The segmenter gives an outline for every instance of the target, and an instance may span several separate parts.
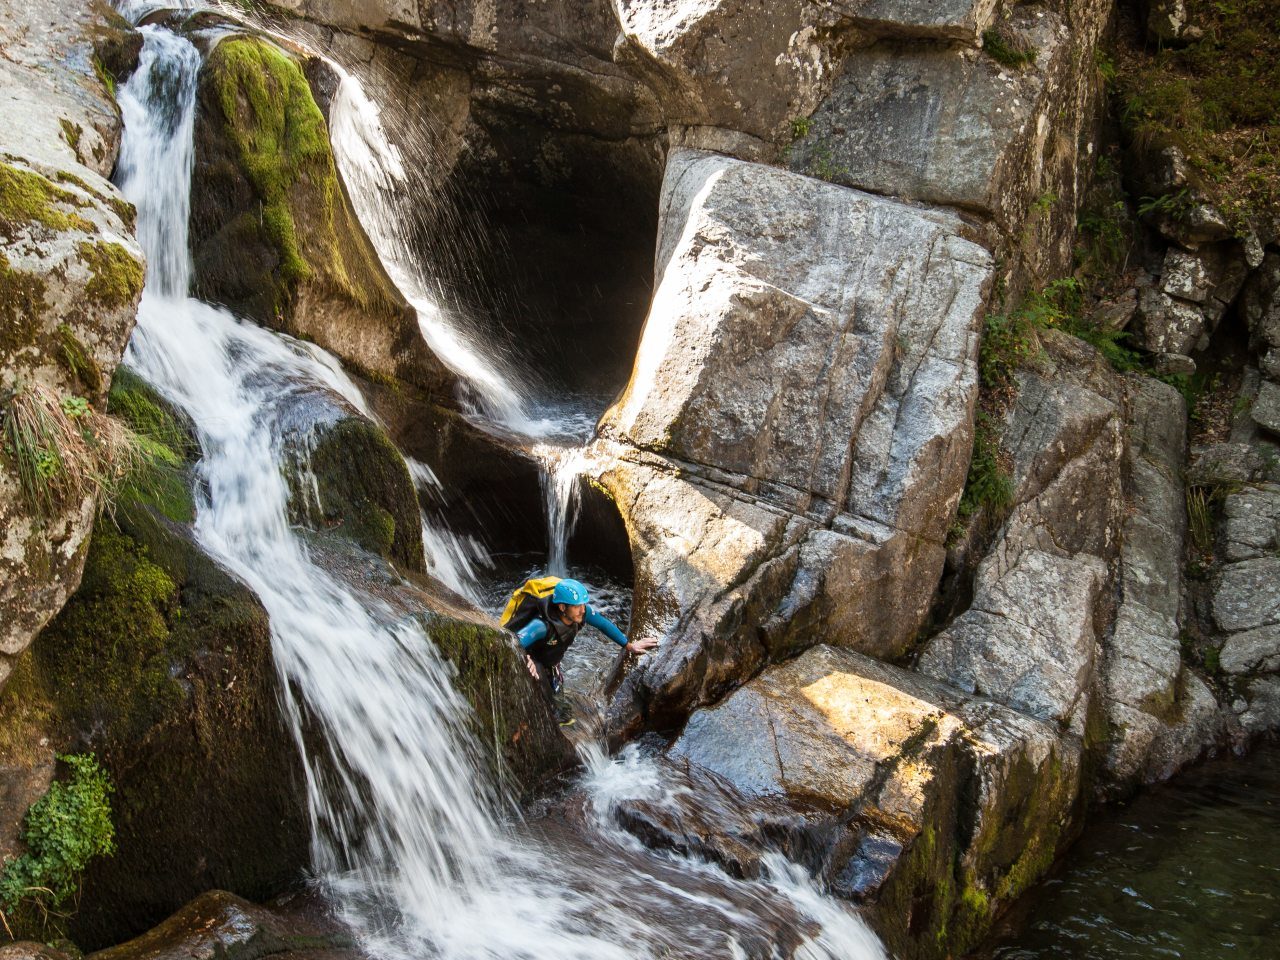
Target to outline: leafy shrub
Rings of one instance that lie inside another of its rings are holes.
[[[54,782],[45,795],[27,810],[22,837],[28,848],[27,852],[7,862],[0,874],[0,906],[8,915],[27,908],[43,916],[67,906],[78,894],[81,874],[94,857],[114,854],[115,846],[109,798],[113,788],[107,775],[90,753],[59,756],[70,769],[70,779]]]

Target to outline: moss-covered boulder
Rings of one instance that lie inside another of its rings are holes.
[[[382,426],[355,410],[346,401],[327,391],[318,389],[290,394],[290,402],[274,411],[286,453],[286,474],[290,488],[290,513],[292,522],[315,530],[326,538],[338,538],[395,563],[401,570],[422,572],[425,568],[421,524],[416,491],[405,462]]]
[[[569,767],[573,761],[573,749],[560,731],[548,703],[528,673],[510,635],[457,608],[451,614],[441,613],[424,619],[426,634],[456,670],[455,686],[473,707],[472,723],[482,758],[502,788],[515,796],[527,798],[552,777]]]
[[[444,396],[454,381],[422,341],[415,313],[391,282],[353,212],[336,169],[327,124],[298,61],[263,38],[240,35],[223,39],[207,57],[199,82],[191,221],[196,295],[275,328],[317,342],[375,378],[406,380]]]
[[[258,960],[266,956],[281,960],[351,960],[360,955],[344,930],[315,903],[306,898],[282,906],[258,906],[223,890],[211,890],[194,899],[153,929],[132,940],[90,955],[95,960],[184,960],[213,957],[223,960]]]
[[[84,875],[78,913],[70,919],[68,933],[84,948],[115,942],[149,928],[192,897],[214,886],[259,899],[275,894],[297,879],[309,856],[303,778],[296,746],[281,719],[267,614],[255,596],[199,549],[184,522],[194,517],[187,470],[194,447],[189,426],[137,377],[123,370],[111,391],[111,407],[160,453],[153,468],[126,488],[112,515],[95,525],[81,587],[18,663],[13,680],[0,697],[0,767],[39,769],[53,752],[93,751],[114,781],[115,855],[93,861]]]
[[[16,427],[15,409],[23,397],[41,396],[41,405],[57,417],[63,404],[78,415],[100,414],[109,381],[132,328],[143,279],[142,254],[132,237],[133,209],[108,181],[121,133],[120,117],[104,79],[93,69],[93,41],[101,24],[88,3],[61,4],[53,0],[0,1],[0,20],[5,24],[4,57],[0,59],[0,88],[5,91],[4,123],[0,125],[0,425],[5,436],[0,442],[0,684],[4,683],[19,655],[77,587],[97,498],[92,484],[66,483],[64,450],[46,436],[35,441]],[[54,486],[61,495],[45,495]]]

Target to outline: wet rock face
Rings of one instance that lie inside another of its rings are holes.
[[[820,646],[783,665],[772,667],[718,704],[695,712],[666,755],[680,769],[689,795],[666,805],[638,802],[624,808],[621,820],[650,845],[691,849],[749,875],[755,867],[749,851],[780,848],[821,875],[840,894],[871,905],[871,918],[896,954],[905,957],[956,955],[972,947],[993,913],[1036,878],[1073,835],[1080,750],[1078,742],[1061,739],[1053,727],[923,677],[844,650]]]
[[[112,374],[131,331],[142,284],[143,257],[132,236],[134,210],[106,179],[114,164],[121,126],[113,100],[91,66],[95,34],[107,32],[87,5],[38,2],[6,2],[0,9],[0,86],[4,91],[4,122],[0,127],[0,368],[0,417],[6,416],[14,395],[38,387],[60,401],[79,397],[101,410]],[[0,685],[12,670],[12,660],[63,604],[79,580],[95,509],[92,497],[74,496],[45,511],[20,486],[14,451],[7,442],[0,460]]]
[[[975,389],[975,327],[991,265],[985,250],[964,238],[958,221],[761,166],[687,150],[669,159],[658,261],[659,280],[630,384],[600,424],[604,440],[594,448],[604,482],[622,511],[639,560],[635,619],[674,642],[627,684],[616,706],[621,718],[640,707],[666,715],[686,710],[763,662],[824,638],[883,656],[898,653],[919,624],[942,559],[941,545],[959,497],[970,445],[969,422]],[[902,601],[888,618],[873,605],[889,597]],[[816,256],[812,238],[824,238]]]
[[[316,342],[373,377],[405,380],[444,399],[451,394],[453,378],[423,343],[414,312],[386,275],[337,178],[327,125],[298,62],[264,39],[238,36],[222,40],[209,55],[200,72],[191,219],[191,238],[195,270],[193,294],[267,325]]]

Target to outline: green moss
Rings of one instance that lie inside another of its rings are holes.
[[[80,143],[83,134],[83,129],[80,125],[76,124],[65,118],[61,118],[59,122],[63,132],[63,136],[65,140],[75,153],[78,160]]]
[[[0,161],[0,231],[12,237],[17,229],[36,222],[53,230],[74,229],[92,233],[94,226],[76,213],[59,209],[58,205],[82,208],[88,203],[72,192],[59,187],[43,176]]]
[[[34,274],[13,268],[4,253],[0,250],[0,356],[8,358],[19,350],[32,345],[39,336],[41,315],[46,306],[45,293],[47,288],[44,279]]]
[[[58,358],[62,366],[90,392],[96,395],[102,388],[102,376],[99,367],[87,349],[67,323],[60,323],[54,331],[61,349]]]
[[[1037,51],[1017,38],[994,27],[982,33],[983,50],[994,60],[1004,66],[1019,70],[1034,63],[1037,58]]]
[[[332,230],[332,205],[340,196],[325,123],[299,65],[273,45],[256,38],[240,37],[222,41],[210,59],[209,68],[212,72],[227,135],[236,146],[241,165],[262,202],[261,224],[280,257],[280,277],[288,284],[310,278],[314,272],[300,240],[291,193],[303,180],[319,188],[327,209],[316,211]]]
[[[110,207],[130,231],[136,227],[136,207],[124,199],[107,194],[97,190],[81,178],[67,171],[57,171],[56,180],[60,183],[69,183],[76,186],[100,202]]]
[[[35,686],[52,700],[52,718],[44,732],[55,744],[86,743],[98,752],[115,782],[116,857],[93,862],[85,874],[79,912],[71,919],[69,934],[87,950],[119,942],[154,925],[189,899],[210,888],[223,888],[258,901],[280,893],[306,864],[306,828],[296,747],[281,725],[266,613],[249,590],[231,579],[171,524],[138,503],[96,522],[81,587],[32,645]]]
[[[85,288],[85,294],[89,299],[109,308],[116,308],[133,303],[141,293],[144,279],[143,267],[122,245],[113,242],[99,241],[79,243],[78,250],[81,257],[91,272],[91,277]]]
[[[108,400],[108,411],[128,424],[146,446],[149,454],[147,468],[139,471],[130,479],[122,497],[123,509],[132,509],[131,502],[154,508],[170,520],[187,523],[195,519],[195,509],[188,467],[195,460],[199,447],[190,424],[140,378],[126,367],[117,367]]]
[[[381,428],[361,418],[351,416],[326,429],[310,455],[310,467],[316,479],[324,523],[329,529],[371,551],[394,561],[402,568],[421,571],[424,566],[419,513],[415,489],[402,457]]]

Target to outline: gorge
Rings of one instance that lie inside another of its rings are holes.
[[[1280,45],[1275,14],[1173,3],[814,2],[795,0],[160,3],[33,0],[5,8],[0,176],[0,416],[0,619],[0,908],[17,957],[584,957],[937,958],[968,955],[1075,843],[1099,804],[1121,802],[1209,756],[1245,752],[1280,725],[1280,472],[1274,392],[1280,375],[1280,203],[1267,150],[1275,114],[1239,95],[1210,112],[1219,70]],[[584,636],[565,665],[578,724],[561,728],[495,617],[514,585],[541,571],[578,576],[630,636],[660,639],[656,653],[633,658]],[[1211,118],[1197,141],[1167,110]],[[1223,40],[1248,15],[1258,19],[1252,39]]]

